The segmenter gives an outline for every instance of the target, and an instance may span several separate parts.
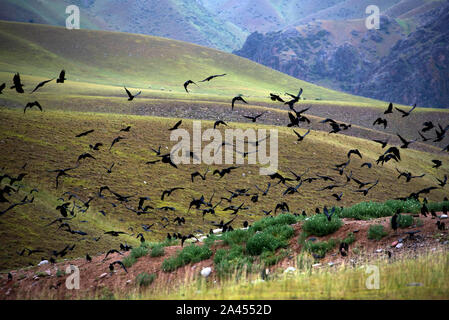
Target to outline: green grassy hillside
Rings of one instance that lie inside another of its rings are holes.
[[[341,135],[331,136],[321,131],[312,131],[302,143],[296,143],[292,129],[279,127],[279,173],[291,177],[290,169],[299,174],[309,169],[305,177],[316,177],[316,173],[332,176],[340,185],[346,181],[345,177],[330,169],[333,165],[347,161],[346,152],[357,147],[363,155],[363,159],[354,158],[346,171],[362,181],[381,180],[366,197],[356,192],[357,186],[353,181],[343,188],[326,191],[319,190],[333,182],[320,180],[303,184],[298,194],[282,196],[286,187],[258,173],[258,165],[244,165],[221,180],[209,172],[205,181],[198,178],[192,183],[189,175],[195,171],[205,172],[207,165],[181,165],[178,170],[161,163],[146,165],[147,161],[158,159],[150,149],[160,146],[163,153],[171,149],[168,129],[179,119],[124,115],[29,110],[25,115],[21,110],[1,108],[2,124],[0,128],[0,142],[3,150],[0,162],[1,174],[7,173],[14,176],[22,172],[27,173],[23,181],[15,184],[23,187],[9,198],[12,204],[19,201],[34,188],[38,189],[34,203],[13,208],[1,216],[0,235],[4,249],[0,253],[0,270],[38,262],[52,250],[60,250],[68,244],[76,243],[77,247],[67,257],[82,257],[88,252],[92,255],[118,247],[119,243],[137,244],[136,234],[142,231],[148,241],[162,240],[168,232],[190,233],[199,230],[206,232],[213,227],[211,222],[230,219],[234,216],[224,210],[227,206],[244,204],[249,209],[239,212],[233,225],[238,228],[245,220],[252,222],[264,216],[263,210],[272,210],[278,202],[286,201],[292,212],[301,212],[304,208],[310,215],[317,207],[337,205],[347,206],[363,201],[381,201],[406,195],[437,183],[434,177],[442,178],[443,173],[449,171],[449,157],[445,155],[438,156],[444,163],[439,169],[432,169],[430,160],[435,158],[433,154],[414,150],[401,150],[402,161],[396,164],[388,163],[384,166],[376,166],[375,161],[382,150],[377,144],[361,139]],[[62,216],[55,207],[62,202],[57,199],[67,191],[75,192],[81,200],[73,199],[79,205],[90,197],[94,197],[87,212],[78,214],[70,223],[72,229],[87,232],[87,237],[58,230],[58,223],[45,227],[53,220]],[[231,204],[225,200],[217,207],[215,216],[206,213],[204,220],[200,210],[187,210],[192,197],[198,198],[203,194],[208,201],[215,190],[214,204],[218,203],[222,196],[229,196],[227,190],[250,188],[249,194],[259,194],[259,201],[254,203],[246,196],[233,199]],[[100,187],[105,185],[121,195],[134,195],[127,205],[136,209],[139,196],[148,196],[152,199],[146,203],[156,208],[140,216],[128,210],[106,191],[104,200],[97,196]],[[91,152],[96,159],[81,160],[79,167],[71,172],[71,177],[61,178],[59,189],[54,188],[56,174],[47,171],[75,166],[77,158],[82,152]],[[398,180],[396,169],[410,171],[415,175],[426,173],[425,177],[406,184],[405,179]],[[17,255],[24,247],[44,249],[45,253],[28,256]],[[442,188],[427,194],[429,200],[441,201],[447,192]],[[274,128],[269,126],[239,123],[229,123],[230,128]],[[161,200],[161,191],[174,187],[185,187],[166,199]],[[102,234],[108,230],[124,231],[135,236],[125,235],[116,238]],[[266,188],[268,181],[273,184],[267,196],[262,196],[255,187]],[[177,216],[184,216],[187,224],[179,226],[171,221]],[[118,135],[126,138],[108,151],[110,143]],[[104,143],[99,152],[90,150],[88,144]],[[153,232],[143,232],[141,224],[154,224]],[[332,197],[332,193],[344,191],[342,201],[338,202]],[[96,129],[90,135],[80,138],[74,136],[89,129]],[[182,127],[191,130],[192,121],[183,119]],[[175,213],[157,209],[163,206],[176,207]],[[363,162],[371,162],[375,165],[370,169],[360,167]],[[163,229],[162,216],[167,216],[171,222]],[[203,130],[212,127],[213,122],[202,121]],[[130,132],[118,132],[127,125],[132,125]],[[115,165],[110,175],[105,171],[114,161]],[[11,204],[2,202],[0,210],[4,210]],[[225,165],[210,165],[212,171]],[[98,210],[104,210],[107,215],[103,216]],[[102,237],[94,242],[93,237]],[[9,181],[3,180],[2,187]]]
[[[63,67],[67,72],[67,78],[71,81],[92,83],[118,87],[127,86],[133,88],[162,90],[185,94],[183,83],[189,79],[196,81],[201,80],[210,75],[226,73],[227,76],[203,83],[198,88],[191,84],[192,98],[209,100],[225,96],[229,99],[238,94],[243,94],[248,97],[267,100],[268,92],[286,92],[296,93],[301,86],[306,93],[305,97],[310,100],[342,101],[375,104],[374,100],[350,95],[319,87],[291,77],[234,55],[183,42],[148,36],[120,33],[85,30],[68,30],[64,28],[22,23],[0,22],[0,71],[10,73],[19,72],[24,75],[39,77],[54,77]],[[3,74],[0,81],[12,81]],[[31,91],[31,83],[28,88]]]

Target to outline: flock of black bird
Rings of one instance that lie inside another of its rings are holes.
[[[266,187],[255,186],[256,192],[250,192],[250,188],[226,190],[230,195],[222,195],[218,201],[214,203],[215,191],[207,201],[204,195],[197,199],[192,197],[187,214],[192,208],[202,214],[203,221],[206,214],[215,215],[215,209],[225,201],[229,205],[221,210],[235,216],[228,221],[210,222],[211,226],[217,227],[224,232],[233,230],[233,224],[239,213],[250,209],[243,200],[239,205],[231,205],[233,199],[249,197],[251,202],[256,203],[278,185],[285,187],[279,196],[286,197],[299,193],[304,186],[318,180],[329,181],[328,185],[318,190],[323,192],[328,190],[337,202],[342,200],[344,192],[334,192],[333,189],[341,189],[353,182],[359,187],[349,191],[366,195],[379,184],[379,178],[372,181],[361,181],[348,169],[353,157],[364,158],[359,149],[351,149],[347,154],[347,161],[336,164],[331,169],[338,172],[339,176],[344,176],[344,182],[338,182],[337,178],[321,174],[305,177],[309,169],[299,175],[289,168],[292,177],[285,176],[278,172],[269,175]],[[114,208],[120,205],[139,216],[153,213],[157,210],[168,212],[176,212],[177,208],[166,206],[156,208],[147,202],[152,200],[149,196],[136,194],[130,195],[121,195],[108,186],[101,186],[96,196],[83,201],[79,195],[70,191],[64,192],[59,199],[61,203],[54,208],[62,215],[50,223],[45,227],[58,223],[58,231],[85,237],[89,235],[85,231],[73,229],[69,222],[82,213],[86,213],[90,207],[90,202],[105,198],[105,191],[114,199],[108,203]],[[300,123],[308,125],[312,122],[304,114],[309,108],[297,111],[294,105],[300,101],[303,92],[301,88],[297,95],[286,93],[291,99],[284,100],[279,94],[270,93],[269,98],[273,101],[282,103],[290,109],[288,127],[299,127]],[[47,171],[55,174],[55,189],[59,188],[61,179],[72,176],[70,174],[86,161],[96,161],[95,152],[104,146],[105,141],[87,145],[91,151],[83,153],[77,157],[75,165],[67,168],[59,168]],[[401,162],[400,149],[405,149],[418,140],[408,140],[397,134],[401,142],[400,147],[389,146],[389,140],[372,140],[387,149],[379,155],[376,164],[381,166],[390,161]],[[28,173],[21,173],[16,177],[6,174],[0,175],[0,183],[9,179],[9,184],[4,185],[0,192],[0,203],[10,203],[9,197],[14,193],[18,193],[21,185],[16,186]],[[424,142],[431,139],[435,142],[442,141],[449,129],[449,125],[444,128],[439,124],[435,125],[430,121],[426,121],[423,128],[419,133]],[[173,219],[166,216],[158,217],[159,221],[150,225],[142,225],[143,232],[153,232],[153,228],[157,225],[164,229],[172,225],[177,227],[185,225],[187,218],[183,216],[177,216]],[[412,193],[406,197],[396,198],[402,200],[413,198],[419,201],[420,196],[447,185],[447,174],[441,179],[437,178],[438,184]],[[169,165],[174,170],[179,169],[171,160],[170,153],[162,154],[160,145],[154,152],[157,159],[146,162],[149,166],[159,162]],[[340,123],[332,119],[328,118],[319,122],[330,126],[329,134],[349,130],[352,124]],[[0,213],[0,217],[15,207],[33,203],[34,195],[39,190],[33,189],[21,201],[11,204]],[[129,227],[128,232],[113,230],[104,231],[104,235],[115,237],[126,235],[134,236],[142,242],[146,241],[142,232],[135,235],[134,228]],[[197,230],[184,234],[177,232],[167,233],[167,239],[181,239],[181,246],[188,239],[200,240],[193,234],[202,230]],[[265,215],[269,215],[291,211],[286,201],[280,201],[271,209],[262,210]],[[75,244],[65,246],[62,250],[51,250],[48,260],[54,263],[58,257],[63,257],[75,248]],[[239,165],[213,170],[211,174],[219,180],[239,169]],[[109,151],[123,140],[133,127],[128,126],[118,131],[118,136],[111,140]],[[382,125],[385,129],[388,124],[387,115],[393,113],[393,106],[391,102],[383,116],[376,119],[372,125]],[[163,191],[159,199],[164,200],[185,189],[185,187],[172,186]],[[407,183],[414,179],[422,178],[426,174],[414,175],[409,172],[396,169],[399,174],[397,178],[404,178]],[[13,76],[13,88],[18,93],[24,93],[24,86],[18,73]],[[204,173],[196,171],[191,173],[191,184],[195,183],[195,179],[208,180],[207,175],[211,171],[208,167]],[[335,206],[329,211],[325,205],[322,213],[319,208],[314,209],[316,214],[323,214],[330,222],[335,211]],[[18,253],[21,257],[27,252],[28,256],[45,250],[24,248]],[[235,96],[231,102],[231,110],[234,110],[236,102],[249,103],[241,96]],[[302,135],[293,129],[298,142],[302,142],[311,131],[310,128]],[[42,107],[37,100],[25,105],[24,112],[36,106],[42,111]],[[408,111],[395,108],[404,118],[410,116],[416,105]],[[85,137],[93,133],[96,129],[90,129],[73,136],[77,138]],[[127,271],[121,260],[110,263],[109,269],[113,272],[115,264]],[[34,93],[55,78],[40,82],[31,92]],[[339,249],[343,257],[348,254],[348,244],[342,244]],[[66,79],[63,69],[55,82],[63,84]],[[125,87],[130,102],[142,93],[140,91],[134,95]],[[442,164],[442,160],[434,159],[432,169],[437,170]],[[105,254],[104,260],[111,254],[123,254],[118,250],[113,248]],[[107,174],[114,174],[114,162],[108,167],[104,167]],[[218,77],[222,77],[226,74],[210,76],[199,82],[208,82]],[[243,116],[254,122],[266,112],[253,116]],[[125,243],[120,245],[120,251],[127,251],[133,248]],[[189,93],[188,86],[196,82],[189,80],[184,83],[185,92]],[[167,130],[176,130],[183,124],[181,120]],[[217,120],[214,124],[214,129],[220,125],[228,126],[223,120]],[[435,132],[435,138],[423,137],[433,128]],[[360,166],[368,171],[374,164],[366,162]],[[422,214],[427,215],[426,199],[422,205]],[[444,223],[439,221],[437,226],[440,231],[445,229]],[[97,212],[105,216],[109,213],[104,209]],[[90,255],[86,253],[86,261],[92,261]],[[243,227],[249,227],[248,221],[243,221]],[[249,142],[257,147],[260,141]],[[1,84],[0,92],[5,89],[6,84]],[[397,221],[397,214],[393,218],[393,226]],[[441,151],[449,151],[449,145]],[[99,241],[101,237],[95,237],[93,241]],[[211,227],[208,234],[215,232]],[[301,215],[308,215],[304,209]],[[197,157],[191,152],[190,157]]]

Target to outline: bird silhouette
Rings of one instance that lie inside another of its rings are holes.
[[[54,80],[56,78],[51,78],[53,79],[46,80],[39,83],[34,89],[31,93],[33,93],[38,90],[38,89],[42,87],[46,84]]]
[[[248,104],[247,101],[245,101],[243,97],[239,96],[237,96],[233,98],[231,102],[232,110],[234,109],[235,102],[237,101],[241,101],[245,103],[246,104]]]
[[[310,129],[305,133],[303,134],[305,135],[301,135],[293,129],[293,131],[296,135],[298,139],[296,140],[299,141],[303,141],[305,137],[306,136],[310,133]]]
[[[92,129],[87,131],[86,131],[79,134],[74,137],[80,138],[78,137],[81,137],[86,136],[91,133],[95,131],[96,130]]]
[[[114,145],[124,139],[126,138],[119,136],[115,138],[114,138],[109,149],[110,151]]]
[[[141,92],[140,90],[137,94],[133,95],[131,93],[125,86],[124,88],[128,96],[128,101],[131,101],[136,97],[141,94]]]
[[[222,77],[226,75],[227,74],[220,74],[216,75],[213,75],[209,76],[203,80],[199,81],[200,82],[206,82],[206,81],[208,82],[213,79],[218,77]]]
[[[270,98],[272,101],[276,101],[284,103],[285,102],[280,96],[276,94],[270,93]]]
[[[249,119],[253,122],[256,122],[258,118],[265,114],[266,113],[268,112],[264,112],[262,113],[261,113],[255,116],[248,116],[244,115],[243,117]]]
[[[65,83],[63,82],[68,79],[65,78],[65,72],[66,74],[65,70],[62,70],[59,75],[59,76],[56,80],[57,83]]]
[[[228,126],[227,123],[222,120],[218,120],[214,122],[214,129],[220,125],[223,125]]]
[[[181,124],[182,124],[182,120],[180,120],[171,128],[167,130],[172,131],[178,129]]]
[[[30,109],[35,106],[38,107],[41,112],[43,111],[42,107],[38,101],[33,101],[35,102],[31,102],[27,103],[25,107],[24,108],[24,114],[28,108]]]
[[[18,73],[16,73],[13,78],[13,86],[9,87],[12,89],[15,89],[17,93],[24,93],[23,86],[24,88],[24,86],[21,81],[20,74]]]
[[[188,87],[190,84],[194,84],[198,86],[195,82],[191,80],[187,80],[183,85],[186,92],[189,93],[188,88]]]
[[[407,112],[396,107],[394,108],[397,110],[401,113],[402,113],[402,117],[406,117],[410,115],[412,111],[416,108],[416,104],[414,104],[414,106]]]
[[[384,114],[388,114],[393,113],[393,104],[390,102],[387,108],[384,112]]]
[[[378,124],[379,125],[383,125],[385,130],[386,128],[388,123],[386,119],[383,119],[379,117],[380,118],[378,118],[373,122],[373,126]]]
[[[232,167],[225,168],[221,170],[217,169],[213,171],[213,175],[214,175],[218,174],[220,177],[219,179],[223,178],[226,174],[230,174],[232,170],[234,170],[238,168],[237,166],[230,166]]]
[[[171,195],[174,191],[179,190],[184,190],[184,188],[180,187],[174,187],[176,188],[166,189],[168,190],[163,190],[162,194],[161,195],[161,200],[165,200],[164,199],[166,195],[167,197]]]

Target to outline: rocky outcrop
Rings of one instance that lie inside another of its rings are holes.
[[[363,96],[406,104],[416,103],[424,107],[449,107],[449,101],[449,62],[449,5],[423,13],[422,18],[416,17],[415,21],[427,21],[407,36],[404,32],[404,28],[394,19],[387,16],[381,16],[380,30],[368,30],[362,27],[364,20],[354,21],[351,28],[341,28],[338,22],[320,21],[282,31],[263,34],[256,32],[250,35],[241,49],[234,53],[301,79],[332,88]]]

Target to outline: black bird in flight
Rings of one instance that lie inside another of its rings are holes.
[[[128,272],[124,264],[120,261],[115,261],[113,262],[109,265],[109,269],[112,273],[114,270],[114,265],[118,264],[121,268],[122,267],[125,272],[128,273]]]
[[[128,96],[128,101],[131,101],[136,97],[141,94],[141,92],[140,90],[137,94],[133,95],[131,93],[125,86],[124,88]]]
[[[16,89],[16,92],[19,93],[24,93],[23,87],[25,86],[21,83],[20,74],[18,73],[16,73],[13,78],[13,86],[11,86],[11,89]]]
[[[231,171],[236,169],[239,167],[232,166],[231,167],[225,168],[221,170],[216,169],[216,170],[213,171],[213,175],[217,174],[221,177],[219,179],[223,178],[224,175],[232,173],[231,172]]]
[[[103,261],[106,260],[106,259],[110,254],[117,253],[121,255],[123,255],[122,253],[115,249],[112,249],[108,251],[105,256],[103,260]]]
[[[351,153],[352,154],[359,156],[362,160],[362,156],[359,150],[357,149],[352,149],[348,152],[347,157],[349,158],[351,157]]]
[[[88,152],[82,154],[78,157],[77,162],[79,162],[81,160],[89,158],[96,160],[96,158],[89,153],[86,153]]]
[[[436,178],[439,183],[438,185],[441,187],[443,187],[447,184],[448,176],[446,175],[444,175],[444,179],[443,180],[439,180],[441,179]]]
[[[302,96],[303,90],[301,87],[297,95],[296,96],[288,93],[285,93],[288,95],[293,99],[284,103],[289,106],[290,109],[293,109],[294,104],[299,101],[301,94]]]
[[[56,179],[56,189],[58,188],[59,182],[59,178],[62,176],[69,176],[71,175],[67,174],[67,171],[70,171],[74,169],[78,168],[79,164],[77,164],[77,166],[64,169],[49,170],[48,172],[57,172]]]
[[[371,140],[382,145],[382,148],[385,148],[387,145],[389,141],[389,137],[388,139],[384,141],[375,139]]]
[[[131,128],[131,126],[127,126],[127,127],[120,129],[120,132],[129,132]]]
[[[155,152],[156,155],[161,155],[161,151],[159,150],[161,150],[161,146],[159,144],[158,150],[157,150],[153,148],[151,148],[153,152]]]
[[[262,191],[262,195],[265,196],[267,195],[269,190],[271,186],[271,183],[269,182],[268,181],[267,188],[266,190],[262,190],[256,185],[255,184],[256,189],[260,191],[261,193]]]
[[[114,237],[117,237],[122,234],[126,234],[125,232],[119,231],[108,231],[103,234],[108,234]]]
[[[400,148],[408,148],[409,144],[413,143],[417,141],[417,139],[410,141],[408,141],[401,136],[402,135],[397,134],[397,135],[403,144],[402,144]]]
[[[300,181],[295,187],[291,186],[290,186],[283,192],[283,196],[287,195],[285,194],[290,194],[299,193],[298,190],[301,185],[302,185],[303,181]]]
[[[86,131],[79,134],[74,137],[78,137],[76,138],[80,137],[85,136],[95,131],[96,130],[93,129]]]
[[[182,120],[180,120],[171,128],[167,130],[172,131],[178,129],[181,124],[182,124]]]
[[[363,182],[353,177],[352,176],[352,180],[358,184],[358,188],[360,189],[372,183],[373,182]]]
[[[65,83],[63,82],[68,79],[65,78],[65,70],[62,70],[59,75],[59,76],[56,81],[58,83]]]
[[[225,74],[220,74],[218,75],[212,75],[208,77],[203,80],[199,81],[200,82],[204,82],[208,81],[207,82],[217,77],[221,77],[227,75]]]
[[[110,151],[114,145],[124,139],[126,138],[119,136],[117,137],[113,140],[109,149]]]
[[[278,183],[277,184],[281,183],[285,185],[286,181],[293,181],[293,179],[289,178],[287,178],[283,176],[277,172],[276,173],[269,175],[270,179],[279,179]]]
[[[244,115],[243,117],[244,117],[251,120],[252,122],[256,122],[258,118],[265,114],[267,112],[264,112],[255,116],[248,116]]]
[[[335,197],[336,201],[340,201],[342,200],[343,192],[342,192],[339,194],[335,193],[331,195],[334,197]]]
[[[280,96],[272,93],[270,93],[270,98],[272,101],[285,102]]]
[[[97,143],[94,145],[89,144],[89,148],[96,151],[99,151],[99,147],[103,146],[103,143],[97,142],[99,143]]]
[[[159,157],[163,158],[160,161],[163,163],[169,164],[175,168],[178,168],[176,164],[171,161],[171,155],[170,153],[168,154],[160,155]]]
[[[353,192],[359,192],[364,194],[365,197],[371,189],[378,184],[379,180],[375,180],[377,181],[369,187],[364,189],[356,190]]]
[[[214,129],[221,124],[227,126],[229,126],[222,120],[219,120],[215,121],[214,125]]]
[[[0,85],[0,94],[2,94],[2,92],[5,88],[6,87],[6,83],[4,83]]]
[[[424,128],[420,131],[424,132],[428,131],[434,128],[435,127],[433,123],[431,121],[427,121],[423,123]]]
[[[388,108],[384,111],[384,114],[388,114],[393,113],[393,105],[390,101]]]
[[[400,175],[396,178],[399,179],[403,176],[404,178],[405,176],[406,182],[410,182],[411,180],[412,179],[417,178],[421,178],[425,176],[425,174],[419,175],[421,176],[414,176],[409,172],[406,171],[402,172],[396,168],[396,170],[399,174]]]
[[[379,117],[380,118],[378,118],[373,122],[373,126],[377,124],[385,126],[384,127],[385,130],[387,126],[387,119],[383,119]]]
[[[397,110],[401,113],[402,113],[402,117],[406,117],[410,115],[412,111],[416,108],[416,104],[414,104],[414,106],[407,112],[400,109],[396,107],[394,108]]]
[[[438,124],[439,130],[437,129],[435,129],[436,136],[435,140],[432,141],[435,142],[440,142],[444,138],[447,131],[448,129],[449,131],[449,125],[448,125],[443,129],[440,124]]]
[[[275,209],[275,215],[279,209],[283,211],[284,213],[284,211],[288,211],[288,212],[290,211],[287,203],[285,202],[280,203],[276,204]]]
[[[189,84],[194,84],[198,86],[196,83],[191,80],[187,80],[184,84],[183,86],[184,86],[186,92],[189,93],[188,89],[187,88]]]
[[[112,163],[110,167],[108,168],[103,166],[107,171],[108,174],[112,173],[112,169],[115,165],[115,163]]]
[[[166,195],[167,197],[171,195],[174,191],[179,190],[183,190],[186,188],[178,187],[174,187],[176,188],[166,189],[168,190],[163,190],[163,191],[161,195],[161,200],[165,200],[164,199]]]
[[[442,165],[442,161],[438,160],[433,160],[431,161],[435,164],[431,167],[434,168],[438,168]]]
[[[288,127],[298,126],[299,128],[299,118],[292,113],[290,112],[288,112],[288,114],[290,122],[287,126]]]
[[[140,197],[139,200],[138,206],[138,210],[141,210],[143,207],[145,201],[150,200],[152,200],[148,197]]]
[[[54,80],[56,78],[52,78],[52,79],[40,82],[34,89],[31,93],[33,93],[37,90],[42,87],[46,84]]]
[[[35,106],[38,107],[41,112],[43,111],[42,108],[42,107],[38,101],[33,101],[35,102],[28,102],[24,108],[24,114],[29,107],[30,109]]]
[[[362,164],[361,167],[367,166],[365,167],[371,168],[372,166],[372,164],[370,162],[366,162]]]
[[[301,135],[293,129],[293,131],[296,135],[298,137],[297,141],[303,141],[306,136],[310,133],[310,129],[308,129],[308,131],[303,135]]]
[[[203,175],[197,171],[196,171],[192,173],[191,174],[191,181],[194,182],[194,178],[198,176],[204,181],[205,179],[206,181],[206,176],[209,171],[209,169],[208,167]]]
[[[418,133],[422,139],[423,143],[424,142],[431,140],[431,138],[425,137],[419,130]]]
[[[236,101],[241,101],[245,103],[246,104],[248,104],[247,101],[244,100],[243,97],[239,96],[237,96],[233,98],[231,103],[232,107],[232,111],[234,109],[234,105]]]

